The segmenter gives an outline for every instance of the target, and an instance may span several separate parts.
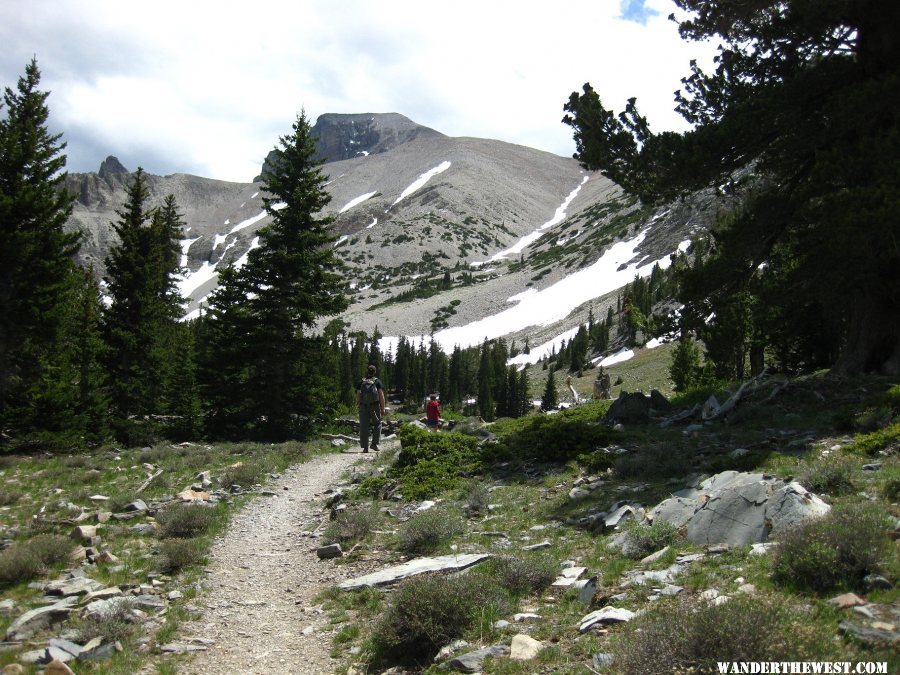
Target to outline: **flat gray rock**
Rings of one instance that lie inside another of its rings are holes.
[[[39,630],[66,617],[73,611],[76,600],[75,596],[69,596],[57,603],[28,611],[14,620],[7,630],[5,640],[10,641],[18,641],[26,639]]]
[[[429,572],[450,571],[462,570],[475,565],[490,557],[490,554],[452,554],[448,555],[428,558],[419,558],[360,577],[342,582],[338,587],[344,590],[352,590],[369,586],[375,586],[388,585],[409,577]]]
[[[688,541],[696,545],[725,544],[735,546],[767,542],[771,536],[804,520],[826,514],[831,507],[796,482],[786,482],[761,473],[748,473],[726,470],[705,480],[697,488],[683,491],[655,506],[648,515],[651,520],[662,519],[680,528],[686,527]]]
[[[484,660],[489,657],[496,658],[506,656],[510,653],[510,648],[503,645],[495,645],[490,647],[484,648],[455,657],[448,662],[449,667],[458,671],[468,673],[476,673],[482,670]]]
[[[627,622],[631,620],[636,616],[634,612],[626,609],[607,606],[599,610],[592,612],[581,619],[579,631],[583,633],[587,632],[593,626],[600,623],[616,623]]]

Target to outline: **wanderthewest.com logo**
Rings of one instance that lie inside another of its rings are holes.
[[[855,675],[887,673],[887,662],[863,662],[855,663],[839,662],[717,662],[718,673],[725,674],[772,675],[815,674],[850,674]]]

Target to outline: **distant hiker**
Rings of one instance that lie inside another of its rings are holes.
[[[356,388],[356,395],[359,411],[360,433],[360,445],[364,453],[369,452],[369,439],[371,434],[371,448],[375,451],[379,450],[378,444],[380,440],[381,426],[381,421],[385,411],[385,400],[383,386],[380,380],[376,375],[376,365],[368,365],[367,376],[359,382]]]
[[[426,425],[429,431],[437,431],[439,427],[439,423],[441,414],[441,407],[436,395],[435,394],[431,394],[425,408],[426,416]]]

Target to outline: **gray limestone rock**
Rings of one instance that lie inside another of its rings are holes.
[[[429,558],[419,558],[360,577],[342,582],[338,587],[344,590],[351,590],[368,586],[378,586],[391,584],[406,578],[424,573],[444,571],[458,571],[475,565],[490,557],[490,554],[452,554],[448,555]]]
[[[626,609],[607,606],[599,610],[592,612],[581,619],[579,631],[584,633],[591,629],[595,625],[603,623],[616,623],[627,622],[633,619],[637,615],[633,612]]]
[[[795,482],[788,483],[760,473],[745,473],[734,471],[725,471],[708,478],[696,489],[685,490],[655,506],[648,515],[650,520],[663,519],[680,528],[686,527],[688,541],[700,545],[718,544],[741,545],[767,542],[771,536],[808,518],[824,515],[830,508],[827,504]]]
[[[10,641],[17,641],[26,639],[39,630],[44,628],[55,622],[65,619],[73,610],[77,598],[71,596],[65,598],[57,603],[28,611],[14,620],[7,630],[5,640]]]
[[[489,657],[497,658],[507,656],[510,652],[510,648],[503,645],[496,645],[484,648],[455,657],[446,664],[451,668],[464,673],[473,673],[480,672],[483,667],[484,660]]]

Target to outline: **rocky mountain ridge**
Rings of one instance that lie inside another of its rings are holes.
[[[716,201],[707,195],[656,211],[644,208],[599,174],[587,174],[575,160],[520,146],[487,139],[447,137],[398,115],[322,115],[317,123],[324,156],[338,159],[323,165],[332,199],[325,211],[334,215],[337,252],[346,264],[352,305],[343,318],[354,328],[391,335],[422,335],[484,319],[501,310],[510,296],[544,289],[601,259],[616,243],[642,236],[637,248],[617,264],[619,270],[663,259],[710,220]],[[256,243],[255,232],[270,220],[262,205],[262,183],[233,183],[184,174],[166,176],[146,176],[151,208],[173,193],[186,222],[182,264],[186,271],[180,287],[188,302],[187,313],[195,316],[215,285],[217,268],[240,260]],[[111,225],[123,203],[130,172],[111,156],[96,173],[68,175],[66,186],[78,198],[68,226],[85,232],[82,258],[102,275],[104,259],[115,238]],[[588,304],[597,304],[594,312],[605,311],[604,290],[563,320],[509,332],[538,341],[586,319]],[[421,292],[423,285],[449,276],[440,292]],[[402,296],[414,291],[413,312]],[[357,156],[340,159],[356,148]]]

